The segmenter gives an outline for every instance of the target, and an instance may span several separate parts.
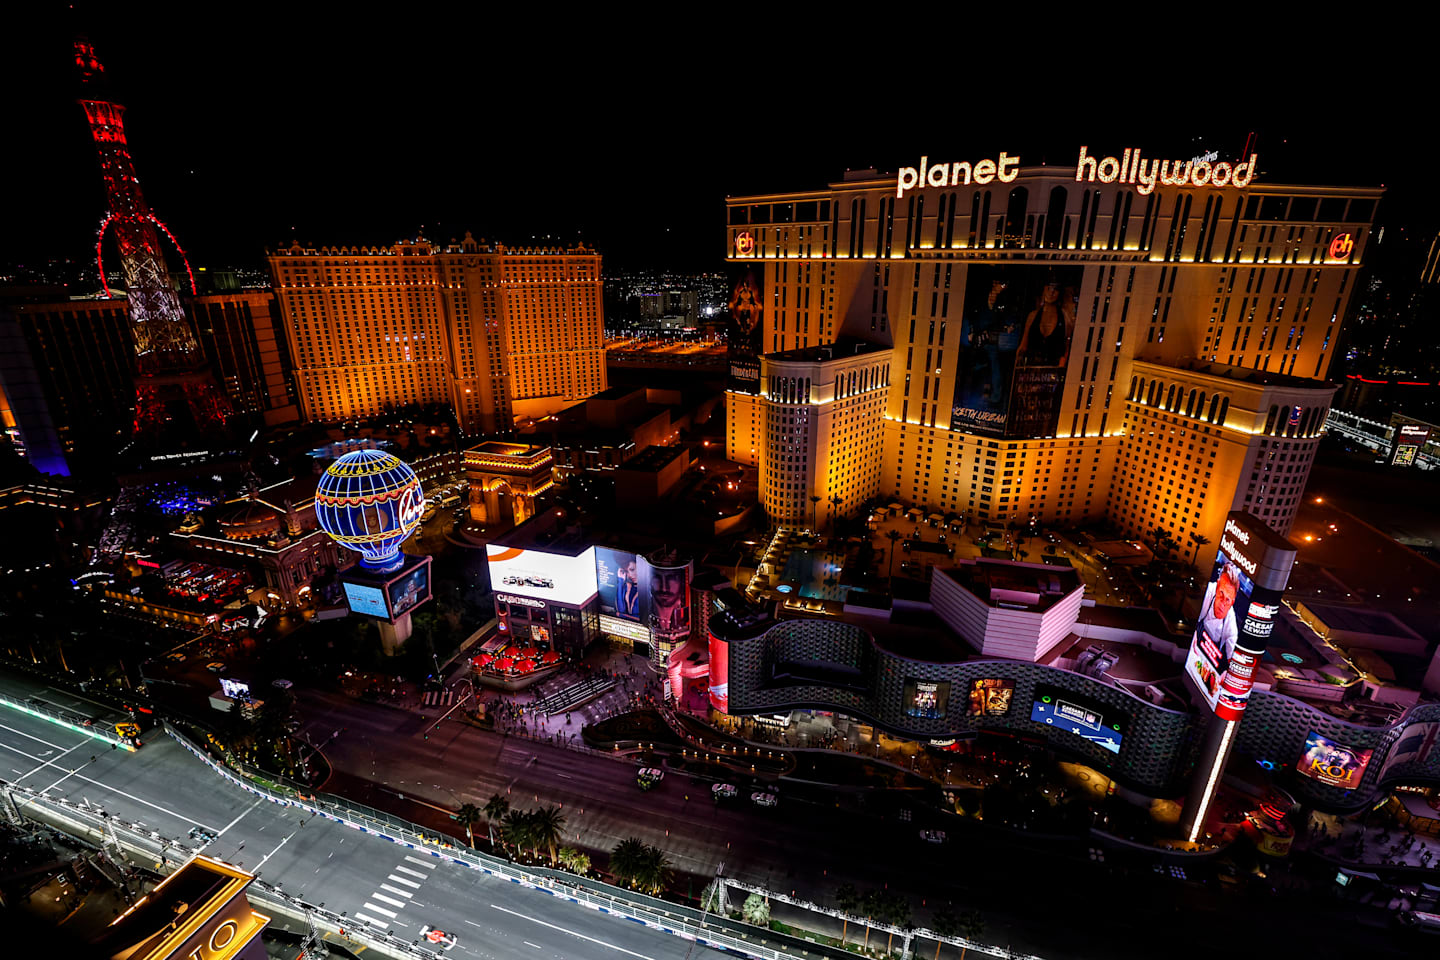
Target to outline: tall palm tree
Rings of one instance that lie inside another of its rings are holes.
[[[829,497],[829,502],[832,506],[831,517],[832,529],[834,525],[839,511],[844,503],[844,498],[837,494]]]
[[[818,504],[822,498],[818,495],[811,495],[809,498],[812,503],[812,529],[818,528]]]
[[[882,917],[893,927],[903,927],[910,923],[912,912],[909,902],[901,895],[892,891],[887,891],[883,896]],[[887,954],[892,952],[894,929],[889,932],[887,940]]]
[[[1209,538],[1202,534],[1191,532],[1187,535],[1189,540],[1194,546],[1194,550],[1192,554],[1192,568],[1198,561],[1198,551],[1206,545],[1212,542]]]
[[[835,894],[835,900],[837,907],[843,914],[854,914],[859,908],[861,900],[860,894],[852,884],[846,883],[837,888]],[[848,918],[842,918],[842,947],[845,943],[848,929]]]
[[[985,932],[985,924],[980,912],[973,910],[969,910],[962,913],[958,919],[958,934],[970,941],[977,940]],[[968,951],[968,947],[962,947],[961,960],[963,960]]]
[[[555,861],[558,842],[561,838],[566,819],[558,807],[543,807],[530,814],[531,842],[538,847],[546,848],[553,866]]]
[[[891,542],[890,550],[888,579],[893,579],[893,569],[894,551],[896,543],[901,537],[900,532],[892,528],[886,532],[886,536]]]
[[[515,848],[517,852],[524,847],[532,844],[531,818],[527,812],[512,809],[506,813],[502,820],[502,834],[503,840],[506,844]]]
[[[453,817],[465,828],[471,849],[474,849],[473,830],[473,825],[481,820],[483,816],[482,811],[474,805],[468,802],[461,805]]]
[[[618,843],[612,850],[609,864],[610,872],[618,884],[632,887],[647,847],[639,838],[631,837]]]
[[[647,846],[640,861],[634,884],[637,890],[657,897],[663,893],[670,879],[670,862],[662,850],[653,846]]]
[[[864,948],[868,952],[868,941],[870,934],[870,924],[882,914],[884,897],[881,891],[871,890],[864,894],[859,905],[861,913],[866,919],[866,930]]]
[[[494,848],[495,842],[494,823],[503,819],[509,811],[510,807],[508,799],[495,793],[482,808],[487,820],[487,826],[491,847]]]
[[[939,937],[952,937],[960,933],[959,919],[949,908],[942,908],[933,916],[930,927]],[[938,960],[942,942],[937,940],[936,945],[935,960]]]

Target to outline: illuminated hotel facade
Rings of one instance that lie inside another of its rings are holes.
[[[481,243],[467,234],[462,242],[441,246],[420,239],[383,248],[303,248],[296,244],[268,256],[294,366],[297,395],[305,420],[334,421],[379,414],[390,408],[413,404],[452,404],[464,433],[508,431],[515,416],[544,415],[606,389],[600,256],[589,249],[521,249]]]
[[[759,468],[763,502],[777,520],[800,521],[795,494],[845,497],[847,513],[868,497],[901,498],[925,509],[997,522],[1075,523],[1107,519],[1134,536],[1162,526],[1188,556],[1190,533],[1215,540],[1229,510],[1247,509],[1284,535],[1290,528],[1335,389],[1327,380],[1381,189],[1273,185],[1248,172],[1245,185],[1143,182],[1119,173],[1120,158],[1083,159],[1077,167],[1023,167],[1010,158],[1004,183],[992,162],[901,169],[899,176],[855,175],[816,191],[727,198],[727,254],[733,269],[761,291],[763,375],[751,385],[732,374],[727,400],[727,456]],[[867,341],[866,359],[884,367],[883,403],[837,417],[799,442],[784,433],[801,416],[822,424],[835,396],[815,391],[814,382],[833,383],[840,352],[812,372],[809,398],[777,394],[773,374],[793,354],[848,340]],[[863,450],[872,429],[881,436],[878,470],[833,476],[828,464]]]

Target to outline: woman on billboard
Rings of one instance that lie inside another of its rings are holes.
[[[1029,366],[1066,366],[1075,320],[1073,305],[1075,299],[1073,295],[1062,297],[1062,289],[1058,279],[1052,274],[1043,286],[1035,308],[1026,317],[1024,334],[1018,352],[1018,364]]]

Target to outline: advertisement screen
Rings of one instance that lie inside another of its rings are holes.
[[[1413,424],[1399,424],[1397,428],[1390,463],[1395,466],[1412,466],[1429,438],[1430,428]]]
[[[600,631],[605,634],[630,640],[648,643],[651,638],[647,627],[640,624],[625,620],[602,613],[599,618]]]
[[[1073,333],[1083,268],[1078,266],[998,265],[981,264],[968,266],[951,427],[996,436],[1029,437],[1055,435]]]
[[[947,681],[930,682],[907,677],[904,687],[904,707],[906,716],[917,718],[940,719],[946,717],[951,684]]]
[[[1358,750],[1338,743],[1313,732],[1307,738],[1304,752],[1296,765],[1297,772],[1329,785],[1352,789],[1360,783],[1373,752],[1369,749]]]
[[[1003,678],[985,678],[973,680],[970,692],[969,712],[971,716],[1003,716],[1008,713],[1013,697],[1015,683],[1013,679]]]
[[[429,563],[424,563],[387,586],[387,591],[390,599],[391,615],[397,618],[430,597],[429,580]]]
[[[578,556],[548,553],[537,550],[509,547],[493,543],[486,545],[491,587],[496,591],[578,606],[589,600],[596,592],[596,571],[594,548],[589,548]]]
[[[225,678],[221,678],[220,682],[222,693],[225,696],[237,699],[248,699],[251,695],[249,685],[243,682]]]
[[[728,713],[728,643],[711,633],[709,637],[709,701],[712,708],[721,713]]]
[[[1112,753],[1119,753],[1128,719],[1126,715],[1112,708],[1101,706],[1067,691],[1041,685],[1036,688],[1035,699],[1032,704],[1031,721],[1062,728],[1095,744]]]
[[[383,592],[376,587],[342,581],[347,602],[352,612],[383,619],[390,619]]]
[[[747,263],[736,267],[731,278],[731,292],[727,307],[727,349],[729,364],[727,390],[757,395],[760,391],[760,356],[763,351],[764,313],[764,265]]]
[[[691,569],[688,563],[682,566],[666,566],[652,565],[641,556],[639,573],[646,585],[649,606],[648,619],[652,637],[667,640],[678,640],[688,637],[691,628],[690,589]]]
[[[648,610],[646,602],[648,591],[648,579],[642,578],[639,571],[644,561],[635,553],[604,547],[595,547],[595,573],[601,612],[621,619],[640,623],[647,619]]]
[[[1201,691],[1210,707],[1216,710],[1222,694],[1222,679],[1230,668],[1240,631],[1240,618],[1249,610],[1254,587],[1245,570],[1222,550],[1217,551],[1216,563],[1203,596],[1200,610],[1186,662],[1186,671]],[[1243,662],[1236,666],[1253,672],[1253,663]]]

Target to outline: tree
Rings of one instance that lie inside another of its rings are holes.
[[[770,911],[768,900],[755,893],[751,893],[744,902],[742,908],[742,916],[748,922],[760,926],[768,927],[770,922]]]
[[[670,880],[670,862],[662,850],[653,846],[646,846],[640,859],[633,883],[635,889],[653,896],[658,896],[663,893]]]
[[[1152,547],[1152,554],[1157,557],[1162,553],[1162,542],[1171,538],[1170,530],[1158,525],[1147,531],[1147,536]]]
[[[894,927],[904,927],[908,925],[911,919],[912,911],[909,903],[901,894],[891,891],[887,891],[882,896],[882,902],[881,915],[887,923]],[[887,955],[892,951],[894,930],[889,931],[887,942]]]
[[[812,528],[818,527],[818,504],[822,498],[818,495],[811,495],[809,498],[812,503]]]
[[[897,541],[901,538],[900,532],[892,528],[886,532],[886,536],[891,542],[889,562],[889,579],[893,580],[893,568],[894,552]]]
[[[860,909],[862,897],[852,884],[846,883],[836,888],[835,899],[837,907],[843,914],[854,914]],[[848,917],[842,917],[842,945],[844,945],[848,931]]]
[[[968,940],[975,941],[984,934],[985,924],[980,912],[973,910],[969,910],[962,913],[958,919],[958,934]],[[968,951],[968,947],[962,947],[962,953],[961,960],[964,960],[965,955]]]
[[[646,851],[646,845],[638,838],[632,837],[618,843],[612,850],[609,864],[610,872],[618,884],[633,887]]]
[[[829,502],[832,506],[831,517],[832,529],[837,522],[838,513],[844,502],[844,498],[837,494],[829,497]]]
[[[512,809],[505,814],[502,821],[502,836],[505,843],[515,848],[517,852],[526,846],[533,846],[531,823],[531,819],[528,813]]]
[[[872,890],[864,894],[861,900],[860,907],[861,914],[867,919],[864,947],[868,952],[868,941],[870,934],[870,924],[883,914],[883,892]]]
[[[930,927],[938,936],[948,938],[958,935],[960,931],[959,919],[949,908],[941,908],[932,919]],[[942,941],[937,939],[936,946],[935,960],[938,960]]]
[[[561,838],[566,820],[558,807],[543,807],[529,814],[529,824],[531,832],[530,840],[537,848],[546,847],[553,866],[555,861],[558,842]]]
[[[508,799],[495,793],[485,804],[483,811],[487,819],[487,828],[489,832],[490,843],[493,850],[495,843],[494,824],[498,821],[503,819],[509,811],[510,807]]]
[[[584,875],[589,873],[591,866],[590,856],[572,847],[561,847],[558,852],[557,859],[561,866],[579,875]]]
[[[724,900],[725,882],[718,877],[707,885],[702,893],[702,912],[719,914]]]
[[[1191,532],[1187,535],[1189,540],[1194,546],[1194,550],[1192,554],[1192,568],[1198,561],[1198,553],[1200,549],[1212,542],[1209,538],[1202,534]]]
[[[465,828],[471,849],[474,849],[473,832],[473,825],[481,820],[483,815],[481,809],[468,802],[461,805],[454,816],[456,820]]]

